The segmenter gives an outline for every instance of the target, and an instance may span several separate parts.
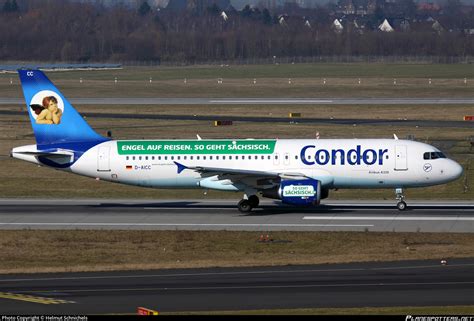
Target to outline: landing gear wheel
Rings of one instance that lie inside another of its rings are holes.
[[[243,199],[238,204],[238,210],[243,213],[247,213],[251,212],[252,208],[251,202],[249,200]]]
[[[397,203],[397,208],[401,211],[402,211],[406,210],[407,206],[407,204],[403,201],[401,201]]]
[[[249,201],[252,208],[258,207],[259,203],[259,199],[258,196],[254,195],[250,195],[252,196],[248,197],[248,201]]]
[[[395,189],[396,197],[397,202],[398,200],[397,207],[400,211],[402,211],[406,210],[407,206],[406,202],[404,201],[405,197],[403,193],[403,189],[401,188],[397,188]]]

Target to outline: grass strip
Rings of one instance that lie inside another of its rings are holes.
[[[139,270],[177,268],[229,267],[238,266],[268,266],[383,261],[415,260],[422,259],[446,259],[455,258],[474,257],[474,234],[431,233],[355,232],[269,232],[272,242],[259,242],[261,234],[267,234],[266,231],[253,232],[239,231],[186,231],[72,230],[3,230],[0,234],[0,252],[2,256],[0,263],[0,273],[78,272],[84,271]]]

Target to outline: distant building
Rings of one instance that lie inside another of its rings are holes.
[[[166,8],[176,10],[194,10],[198,12],[204,12],[208,7],[212,7],[214,4],[221,9],[228,9],[231,5],[230,0],[169,0],[168,4]]]
[[[155,9],[158,8],[162,8],[167,6],[170,0],[74,0],[74,1],[86,3],[94,3],[106,6],[106,7],[110,7],[114,6],[121,5],[132,8],[139,8],[144,1],[145,1],[149,4],[151,8]]]
[[[357,15],[361,16],[375,13],[377,6],[376,0],[340,0],[338,4],[338,8],[337,13],[348,15]]]
[[[226,11],[222,11],[220,15],[224,21],[227,21],[228,19],[228,15],[224,12]]]
[[[418,10],[425,11],[437,12],[441,9],[439,4],[433,3],[419,3],[418,6]]]
[[[342,32],[344,28],[340,19],[335,19],[332,24],[331,27],[336,33],[340,33]]]
[[[378,29],[384,32],[393,32],[394,30],[394,29],[390,24],[386,18],[382,23],[382,24],[379,25]]]

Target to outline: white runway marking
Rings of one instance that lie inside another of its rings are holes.
[[[468,210],[472,210],[471,208],[474,208],[474,204],[468,203],[460,203],[456,204],[448,203],[436,203],[438,202],[430,203],[416,203],[414,202],[409,204],[411,205],[409,206],[417,208],[417,210],[423,210],[417,207],[430,207],[430,211],[432,208],[436,209],[440,207],[446,207],[453,208],[460,207],[465,208],[469,208]],[[320,205],[334,206],[353,207],[351,206],[360,207],[378,207],[395,208],[395,204],[387,203],[366,203],[362,202],[352,203],[341,202],[339,203],[323,203]]]
[[[208,102],[213,103],[231,104],[235,103],[248,104],[303,104],[308,103],[306,104],[317,103],[331,103],[334,101],[330,100],[311,100],[291,99],[283,100],[285,99],[271,100],[254,99],[252,100],[245,100],[241,99],[243,100],[211,100]]]
[[[27,222],[23,223],[18,222],[8,223],[0,222],[0,226],[106,226],[104,227],[111,226],[164,226],[164,227],[168,226],[172,227],[177,226],[186,226],[209,227],[373,227],[373,224],[224,224],[226,223],[218,224],[213,224],[185,223],[53,223],[38,223],[34,222],[30,223]]]
[[[386,216],[330,216],[306,216],[302,218],[305,220],[375,220],[398,221],[474,221],[474,217],[426,217],[394,216],[390,217]]]

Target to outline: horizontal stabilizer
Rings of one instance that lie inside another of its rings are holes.
[[[44,151],[40,150],[42,151],[20,151],[15,153],[21,154],[34,156],[49,157],[73,157],[74,153],[71,151],[58,150],[56,151]]]

